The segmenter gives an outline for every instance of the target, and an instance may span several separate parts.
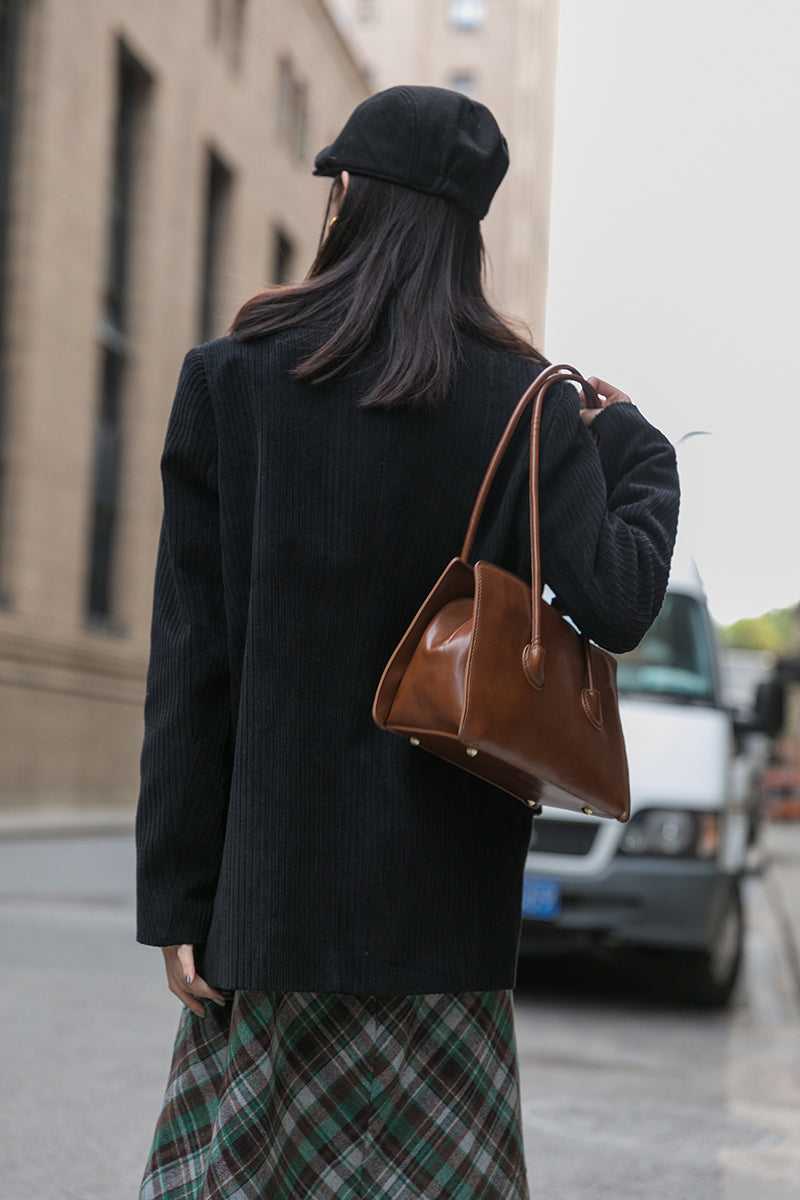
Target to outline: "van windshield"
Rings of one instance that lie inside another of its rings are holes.
[[[714,679],[710,635],[701,606],[690,596],[668,592],[658,617],[637,649],[618,657],[618,688],[620,694],[641,694],[673,698],[687,702],[714,703]]]

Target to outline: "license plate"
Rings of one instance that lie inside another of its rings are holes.
[[[522,911],[525,918],[541,920],[553,920],[559,913],[561,909],[561,888],[558,880],[545,877],[524,877]]]

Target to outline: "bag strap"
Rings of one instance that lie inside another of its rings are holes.
[[[536,377],[523,394],[512,413],[491,459],[474,504],[460,557],[467,562],[471,554],[478,526],[489,491],[501,461],[523,414],[533,400],[533,409],[531,419],[529,487],[530,491],[530,516],[532,593],[531,643],[526,647],[523,657],[523,667],[529,682],[538,689],[544,684],[544,650],[541,633],[542,578],[540,553],[538,480],[539,472],[539,437],[544,397],[552,384],[559,381],[571,381],[580,385],[587,408],[600,408],[600,400],[592,387],[575,368],[565,364],[556,364],[546,368]],[[587,652],[588,686],[593,689],[590,657]]]

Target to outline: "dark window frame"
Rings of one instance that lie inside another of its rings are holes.
[[[121,39],[117,42],[117,90],[112,157],[112,174],[106,235],[106,262],[101,316],[99,325],[100,355],[86,589],[86,619],[89,624],[118,634],[125,632],[114,614],[114,577],[118,546],[121,465],[124,457],[124,397],[130,350],[130,269],[140,174],[143,163],[143,143],[155,79]]]
[[[209,37],[214,45],[222,48],[227,57],[229,64],[236,70],[241,68],[245,39],[245,31],[247,20],[247,0],[209,0],[208,21]]]
[[[273,228],[272,249],[272,261],[270,271],[270,280],[273,284],[282,285],[290,282],[296,248],[292,239],[283,227],[276,224]]]
[[[208,146],[206,150],[204,178],[204,201],[198,319],[198,331],[200,343],[208,341],[220,332],[217,327],[219,304],[220,279],[229,229],[235,176],[233,171],[214,147]]]
[[[13,600],[3,577],[5,562],[5,527],[8,481],[8,449],[9,379],[5,352],[7,336],[9,274],[8,270],[12,193],[12,171],[18,111],[18,79],[24,32],[23,26],[27,12],[26,0],[0,0],[0,609],[12,608]]]
[[[294,159],[299,163],[305,162],[307,156],[310,128],[310,86],[297,76],[292,59],[287,55],[283,55],[278,59],[277,76],[276,121],[276,137],[285,144]]]
[[[220,43],[222,39],[223,23],[223,8],[224,0],[208,0],[209,7],[208,11],[209,33],[210,39],[215,43]]]

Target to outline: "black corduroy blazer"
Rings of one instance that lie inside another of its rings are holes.
[[[156,576],[137,835],[139,940],[154,945],[195,943],[201,972],[213,986],[386,995],[502,989],[514,984],[530,814],[517,800],[377,729],[370,716],[374,692],[387,658],[446,563],[459,551],[476,491],[511,409],[538,369],[532,363],[466,338],[451,402],[435,409],[382,411],[358,407],[376,367],[374,355],[349,377],[321,387],[293,381],[290,370],[318,345],[318,335],[306,329],[239,345],[225,338],[190,351],[183,365],[163,454],[164,514]],[[540,477],[543,576],[579,626],[603,647],[621,651],[637,644],[662,604],[676,529],[679,490],[672,446],[632,405],[613,405],[595,419],[596,443],[580,419],[575,390],[562,385],[549,391],[543,414]],[[475,545],[479,556],[530,576],[526,428],[511,443]]]

